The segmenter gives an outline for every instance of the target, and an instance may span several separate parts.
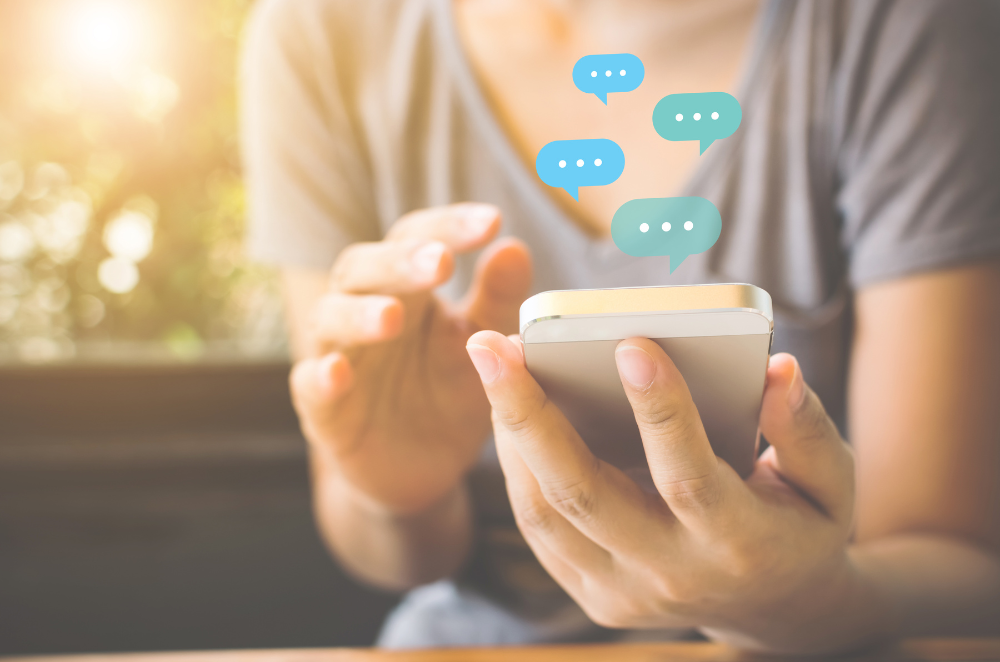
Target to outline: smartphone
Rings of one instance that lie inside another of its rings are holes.
[[[623,389],[615,362],[615,349],[622,340],[635,337],[649,338],[660,345],[678,368],[689,389],[714,452],[745,478],[752,472],[757,452],[758,423],[773,332],[773,315],[770,294],[754,285],[730,284],[549,291],[532,296],[520,307],[520,332],[527,368],[597,456],[625,470],[648,468],[634,415]]]

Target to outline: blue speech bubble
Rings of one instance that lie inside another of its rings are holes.
[[[575,199],[579,200],[579,186],[601,186],[609,184],[617,180],[624,171],[624,153],[618,144],[609,139],[583,139],[574,140],[553,141],[547,144],[540,150],[536,159],[536,171],[543,182],[550,186],[562,188]]]
[[[671,141],[700,141],[700,154],[704,152],[714,141],[732,135],[740,125],[742,117],[741,107],[737,99],[728,93],[720,92],[672,94],[660,100],[654,108],[652,119],[655,129],[660,136]]]
[[[577,88],[583,92],[595,94],[606,106],[608,93],[632,91],[640,85],[644,78],[644,65],[639,58],[631,54],[597,54],[584,56],[578,60],[573,69],[573,79]]]
[[[706,251],[714,245],[720,236],[722,226],[720,213],[712,202],[703,197],[682,197],[637,199],[626,202],[614,214],[611,229],[612,238],[621,251],[633,256],[669,256],[669,270],[672,274],[688,256]]]

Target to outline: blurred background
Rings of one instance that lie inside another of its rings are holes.
[[[392,598],[362,590],[340,574],[318,541],[311,519],[304,449],[287,394],[287,352],[275,275],[243,259],[244,196],[240,175],[236,115],[236,73],[241,31],[252,0],[0,0],[0,655],[20,653],[368,644]]]
[[[235,116],[235,72],[240,30],[250,4],[247,0],[3,0],[0,18],[0,255],[0,359],[39,364],[72,358],[114,360],[171,356],[189,360],[219,352],[253,358],[280,356],[283,352],[279,306],[270,274],[246,264],[241,255],[243,206]]]

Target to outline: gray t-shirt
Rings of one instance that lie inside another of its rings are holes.
[[[744,112],[740,129],[705,152],[683,193],[711,199],[721,212],[724,231],[708,252],[690,257],[671,275],[666,258],[635,258],[622,254],[609,239],[592,239],[569,218],[515,151],[489,107],[462,52],[448,0],[262,0],[249,30],[243,65],[243,139],[250,204],[249,248],[255,258],[275,264],[326,269],[349,242],[378,240],[400,215],[410,210],[468,200],[495,203],[504,213],[504,233],[525,239],[537,264],[533,290],[748,281],[770,292],[775,306],[775,349],[797,355],[805,376],[843,430],[846,368],[851,347],[852,293],[872,283],[1000,255],[1000,13],[995,2],[869,1],[768,1],[762,9],[738,94]],[[477,591],[531,622],[545,622],[565,600],[536,569],[512,525],[498,467],[488,448],[480,468],[470,478],[481,522],[481,544],[469,575]],[[416,643],[469,643],[577,636],[579,630],[561,626],[539,633],[462,635],[437,632]],[[475,256],[465,256],[445,292],[457,297],[468,286]],[[435,598],[452,605],[435,613],[455,615],[479,598],[459,592],[446,598]]]

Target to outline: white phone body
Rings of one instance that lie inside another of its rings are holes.
[[[662,347],[678,368],[688,386],[714,452],[745,478],[752,472],[757,452],[758,423],[773,332],[773,314],[770,296],[763,290],[750,284],[713,284],[705,285],[553,291],[540,293],[526,300],[520,308],[520,334],[529,371],[598,457],[623,469],[648,468],[635,419],[618,374],[613,352],[621,340],[634,337],[650,338]]]

